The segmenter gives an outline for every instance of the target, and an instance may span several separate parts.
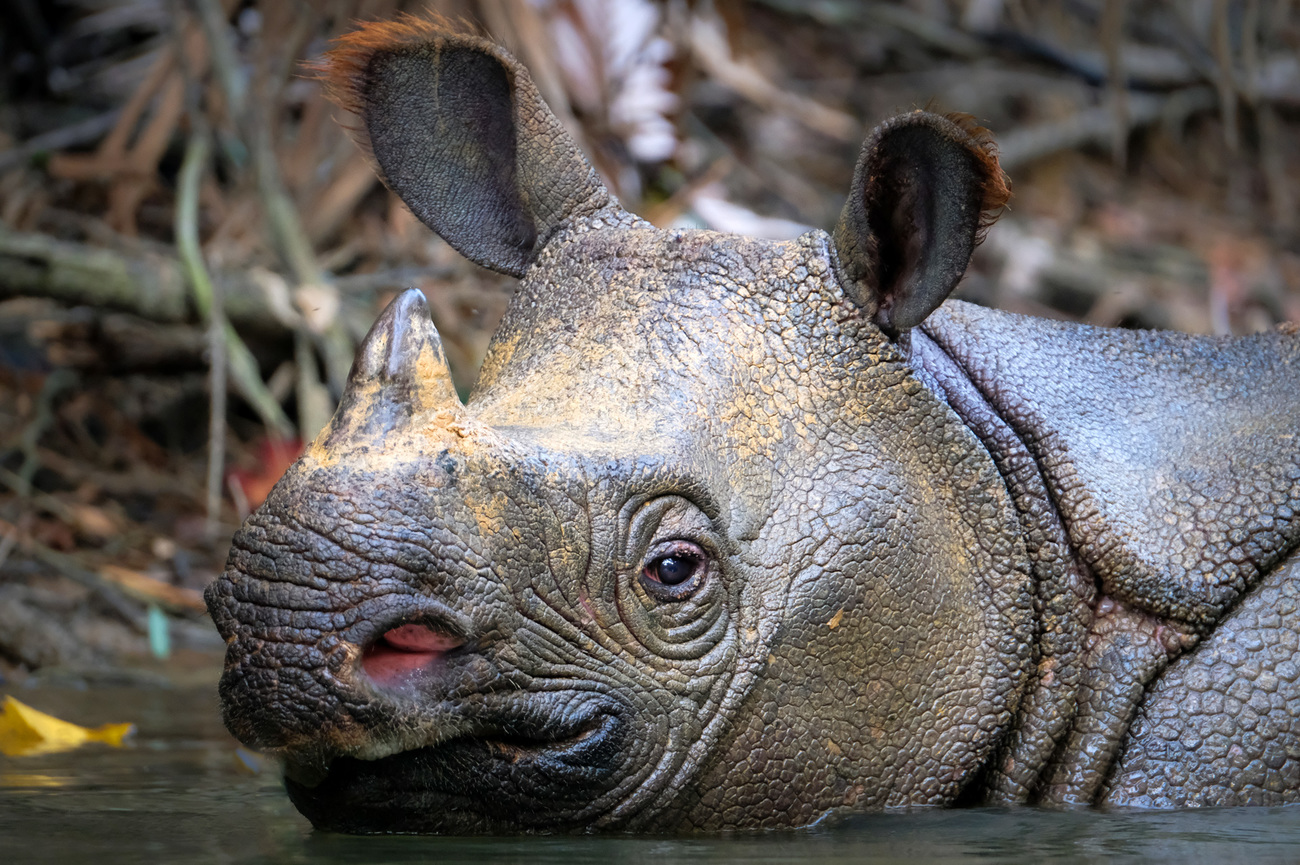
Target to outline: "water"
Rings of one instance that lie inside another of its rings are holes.
[[[288,802],[273,771],[252,772],[240,759],[235,743],[221,727],[211,682],[194,687],[30,688],[12,690],[15,696],[43,710],[89,725],[133,719],[140,729],[131,747],[119,750],[95,747],[60,755],[0,759],[0,863],[192,862],[197,863],[340,863],[473,862],[531,865],[610,865],[621,862],[745,863],[1006,861],[1011,862],[1177,861],[1186,865],[1202,862],[1300,862],[1300,808],[1213,810],[1164,813],[1060,813],[1025,810],[972,810],[863,816],[833,826],[804,831],[712,837],[492,838],[347,837],[314,832]]]

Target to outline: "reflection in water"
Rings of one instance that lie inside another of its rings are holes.
[[[213,687],[198,692],[184,689],[43,689],[18,696],[69,716],[135,719],[139,729],[134,745],[120,750],[97,746],[66,754],[0,759],[0,862],[91,863],[98,865],[127,861],[253,863],[382,863],[470,861],[535,865],[610,865],[617,862],[739,863],[997,861],[1172,861],[1181,863],[1300,861],[1300,808],[1114,813],[1007,810],[932,811],[855,817],[807,831],[682,838],[608,837],[506,838],[350,837],[317,833],[292,809],[273,771],[250,772],[250,759],[222,729]]]
[[[0,773],[0,788],[46,788],[66,786],[69,782],[69,778],[45,774],[24,773],[2,769]]]

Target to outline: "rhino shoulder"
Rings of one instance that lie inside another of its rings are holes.
[[[1239,338],[1210,337],[1168,332],[1115,330],[1036,319],[949,301],[923,324],[923,331],[946,352],[1023,441],[1040,466],[1073,545],[1107,593],[1148,612],[1200,629],[1208,627],[1300,542],[1300,335],[1280,330]]]

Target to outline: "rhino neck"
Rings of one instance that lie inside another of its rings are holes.
[[[1036,797],[1043,769],[1050,761],[1074,715],[1074,705],[1083,671],[1083,651],[1096,594],[1093,574],[1073,551],[1061,516],[1048,490],[1048,481],[1021,437],[998,413],[956,361],[920,328],[909,333],[908,346],[911,362],[919,378],[951,407],[985,446],[1003,478],[1016,508],[1033,577],[1039,618],[1036,649],[1037,673],[1011,736],[979,790],[971,791],[976,799],[985,796],[1001,802],[1026,802]]]

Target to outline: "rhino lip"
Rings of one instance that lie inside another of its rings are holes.
[[[540,735],[531,734],[527,731],[517,732],[500,731],[487,733],[477,737],[494,750],[497,757],[515,762],[550,752],[551,756],[566,755],[584,747],[586,743],[609,736],[618,722],[614,716],[607,714],[599,714],[582,723],[567,736],[564,731],[539,731]]]
[[[616,706],[600,698],[573,712],[540,710],[538,706],[521,705],[474,722],[470,732],[429,745],[371,760],[339,755],[321,772],[299,773],[286,764],[285,787],[299,810],[319,829],[357,833],[396,832],[494,831],[521,828],[551,828],[575,818],[621,778],[618,770],[627,724]],[[552,695],[530,695],[549,702]]]
[[[378,764],[408,755],[445,747],[456,747],[465,743],[476,743],[487,747],[492,758],[515,763],[532,758],[573,756],[575,752],[606,739],[615,733],[621,722],[615,715],[606,711],[598,711],[576,722],[539,718],[533,715],[505,716],[473,724],[471,732],[451,736],[432,744],[400,751],[373,758],[349,755],[339,755],[322,768],[319,764],[297,763],[291,758],[286,759],[285,767],[286,775],[308,786],[316,786],[336,763],[349,760],[361,763]]]

